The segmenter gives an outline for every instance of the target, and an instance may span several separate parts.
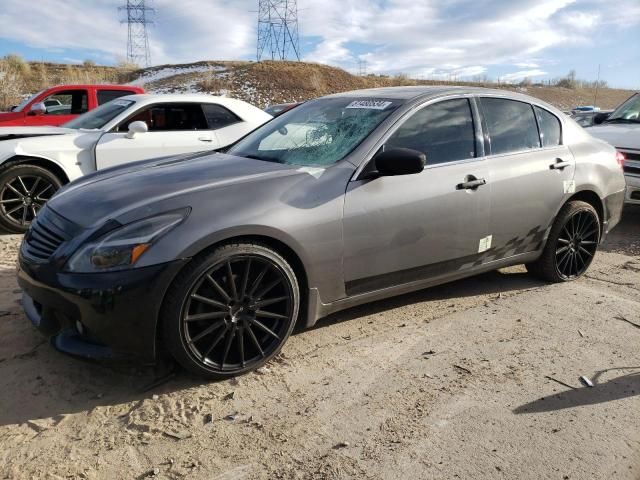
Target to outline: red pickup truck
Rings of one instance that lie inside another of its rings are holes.
[[[18,105],[12,108],[10,112],[0,112],[0,127],[5,126],[59,126],[88,111],[113,99],[127,95],[144,93],[144,89],[133,86],[110,85],[61,85],[44,90],[24,100]]]

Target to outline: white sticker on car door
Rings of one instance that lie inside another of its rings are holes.
[[[575,193],[576,187],[575,181],[573,180],[569,180],[571,181],[563,181],[564,193]]]
[[[489,236],[481,238],[479,242],[478,254],[486,251],[490,249],[491,247],[492,239],[492,235],[489,235]]]

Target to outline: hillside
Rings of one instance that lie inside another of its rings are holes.
[[[271,104],[305,100],[327,94],[363,88],[406,85],[433,85],[442,84],[473,85],[521,91],[546,101],[563,110],[582,104],[594,104],[594,88],[564,88],[557,86],[528,85],[524,86],[489,83],[455,82],[410,79],[405,76],[392,77],[371,75],[364,77],[355,76],[339,68],[317,64],[298,62],[228,62],[204,61],[190,64],[158,66],[144,69],[133,70],[122,67],[105,67],[93,65],[63,65],[47,63],[23,63],[13,77],[17,81],[11,82],[7,75],[2,82],[2,69],[0,64],[0,108],[15,103],[16,99],[51,85],[62,83],[86,83],[111,82],[130,83],[142,86],[148,91],[159,93],[188,93],[198,92],[229,96],[242,99],[262,108]],[[602,108],[613,108],[631,95],[631,91],[618,89],[600,88],[598,92],[598,105]]]

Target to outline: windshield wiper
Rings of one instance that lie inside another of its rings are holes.
[[[258,160],[271,162],[276,163],[283,163],[279,158],[275,157],[271,157],[261,156],[251,154],[248,154],[244,155],[238,155],[245,158]]]
[[[634,119],[626,119],[621,117],[617,117],[617,118],[610,119],[606,119],[603,123],[640,123],[640,120]]]

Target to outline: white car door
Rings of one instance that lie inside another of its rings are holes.
[[[98,170],[130,162],[152,158],[198,152],[214,149],[220,146],[215,132],[210,129],[199,103],[166,103],[147,106],[101,137],[95,148],[96,166]],[[148,128],[148,132],[127,135],[128,126],[135,121],[142,121],[146,123]]]

